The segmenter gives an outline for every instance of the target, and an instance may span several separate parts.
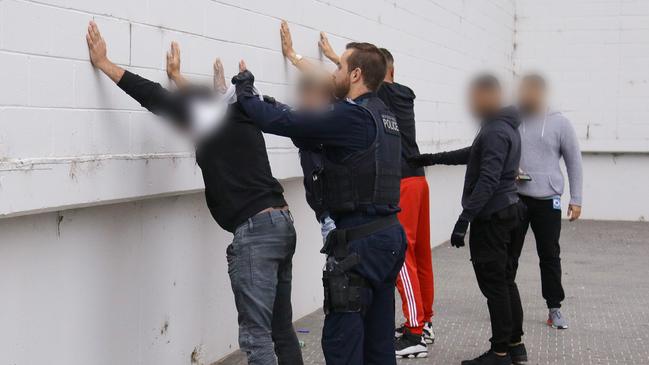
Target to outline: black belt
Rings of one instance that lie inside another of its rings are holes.
[[[351,241],[363,238],[384,229],[400,223],[395,213],[392,215],[383,217],[379,219],[373,221],[353,228],[345,229],[345,237],[347,241]]]
[[[341,229],[337,228],[330,233],[322,250],[321,253],[333,254],[337,258],[345,258],[348,254],[348,242],[364,238],[384,229],[400,224],[396,214],[392,215],[383,217],[362,225],[346,229]]]

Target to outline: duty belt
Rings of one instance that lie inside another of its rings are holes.
[[[320,253],[332,255],[338,259],[344,259],[349,255],[348,242],[364,238],[389,227],[400,224],[396,214],[383,217],[362,225],[346,229],[334,229],[327,238],[326,242]]]

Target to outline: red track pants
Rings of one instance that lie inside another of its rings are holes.
[[[401,297],[403,312],[406,320],[405,325],[413,334],[421,334],[425,323],[431,320],[433,315],[434,283],[430,242],[429,201],[429,188],[425,177],[409,177],[401,180],[400,205],[402,211],[397,215],[406,233],[408,245],[405,261],[397,280],[397,287]]]

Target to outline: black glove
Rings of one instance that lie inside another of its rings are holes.
[[[275,105],[277,104],[277,100],[274,97],[266,95],[263,95],[263,101],[269,104]]]
[[[407,158],[406,160],[407,162],[410,166],[415,168],[429,166],[434,164],[435,162],[433,158],[434,154],[419,154],[421,155],[412,156]]]
[[[464,240],[469,224],[468,220],[463,219],[459,219],[456,223],[451,236],[451,245],[458,248],[465,246]]]
[[[236,74],[232,79],[232,84],[235,84],[237,97],[244,95],[249,96],[254,94],[254,81],[255,79],[253,74],[248,70]]]

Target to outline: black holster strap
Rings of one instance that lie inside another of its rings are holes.
[[[359,226],[351,228],[345,230],[346,232],[345,237],[347,242],[363,238],[382,230],[395,225],[399,225],[399,221],[396,214],[392,214],[394,215],[386,216],[366,224]]]

